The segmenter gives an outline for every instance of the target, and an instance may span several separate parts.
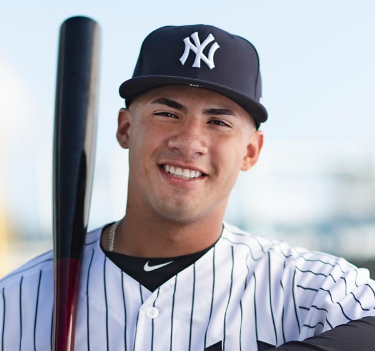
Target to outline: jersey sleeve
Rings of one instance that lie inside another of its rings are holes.
[[[370,279],[368,270],[355,267],[343,259],[324,254],[310,252],[306,252],[294,260],[295,279],[294,286],[296,293],[301,328],[299,340],[303,340],[307,338],[320,334],[337,326],[343,324],[369,316],[375,316],[375,282]]]

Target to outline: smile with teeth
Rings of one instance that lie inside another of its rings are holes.
[[[186,179],[193,179],[202,176],[202,172],[194,170],[188,169],[183,169],[179,167],[176,167],[168,165],[165,165],[163,166],[166,171],[176,177]]]

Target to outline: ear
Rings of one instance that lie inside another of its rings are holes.
[[[241,168],[242,171],[247,171],[256,164],[257,160],[258,160],[261,149],[262,149],[264,136],[263,132],[256,130],[252,135],[247,146],[247,151],[243,160]]]
[[[129,136],[130,132],[131,118],[129,109],[125,108],[121,108],[119,112],[118,119],[118,128],[116,136],[118,141],[122,148],[126,149],[129,148]]]

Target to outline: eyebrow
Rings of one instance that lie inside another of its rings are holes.
[[[160,104],[168,106],[168,107],[176,109],[186,113],[188,110],[185,106],[174,100],[172,100],[165,98],[159,98],[151,102],[154,104]],[[233,110],[224,108],[209,108],[202,111],[206,115],[213,115],[217,116],[224,115],[229,115],[234,116],[236,115]]]
[[[165,98],[158,98],[151,103],[156,104],[160,104],[168,106],[168,107],[176,109],[183,112],[187,112],[187,108],[183,105],[179,103],[176,101]]]
[[[202,112],[207,115],[218,115],[216,116],[225,115],[229,115],[234,116],[236,115],[233,110],[229,109],[221,108],[211,108],[203,110],[205,111]]]

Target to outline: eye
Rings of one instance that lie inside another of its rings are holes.
[[[210,124],[213,124],[221,126],[229,127],[231,126],[227,123],[221,120],[215,119],[213,119],[207,122]]]
[[[163,111],[159,112],[155,112],[154,114],[158,116],[162,116],[172,118],[177,118],[179,117],[175,114],[171,112]]]

